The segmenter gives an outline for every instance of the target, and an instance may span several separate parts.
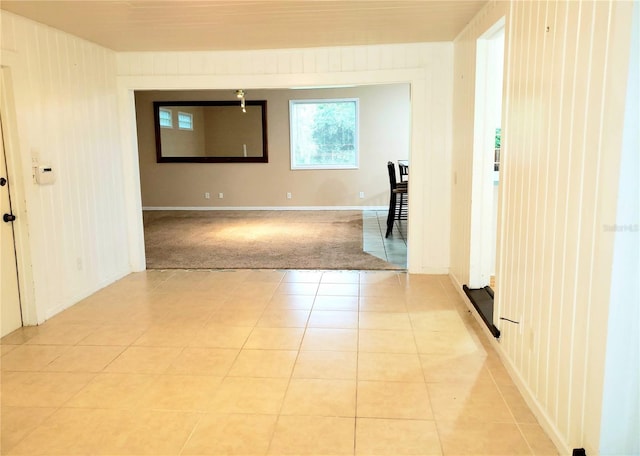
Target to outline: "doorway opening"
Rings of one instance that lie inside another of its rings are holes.
[[[201,103],[235,103],[225,107],[243,115],[234,90],[138,90],[134,92],[145,251],[147,268],[260,269],[407,269],[407,219],[394,230],[394,237],[385,239],[383,229],[388,210],[389,194],[388,162],[409,161],[411,107],[410,88],[407,83],[337,87],[246,89],[247,103],[263,100],[266,122],[261,123],[268,148],[268,160],[257,163],[237,162],[232,154],[245,151],[241,140],[235,148],[231,142],[238,140],[236,132],[225,147],[227,162],[210,162],[218,132],[215,116],[206,109],[193,110],[193,129],[180,130],[175,111],[186,113],[195,99]],[[311,112],[303,133],[318,142],[303,147],[309,157],[304,169],[294,164],[292,130],[290,102],[321,104],[354,99],[359,100],[355,128],[351,128],[348,115],[328,109]],[[164,127],[154,103],[159,99],[173,109]],[[356,167],[343,159],[353,150],[352,137],[356,137]],[[160,157],[158,149],[158,131],[173,130],[174,136],[164,135]],[[180,135],[192,141],[176,144],[168,139]],[[173,145],[171,163],[164,157],[166,145]],[[178,156],[177,151],[189,151],[188,156]],[[314,128],[329,123],[333,128]],[[247,151],[251,151],[250,142],[246,142]],[[326,156],[334,162],[324,162]],[[238,132],[231,128],[224,131]]]
[[[502,99],[504,62],[505,21],[503,17],[477,40],[476,53],[476,66],[472,184],[471,233],[469,283],[464,288],[466,293],[495,337],[499,337],[499,331],[494,323],[494,290],[496,286],[496,254],[498,218],[498,193],[500,166]]]

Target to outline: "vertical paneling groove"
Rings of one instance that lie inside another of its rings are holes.
[[[585,26],[589,23],[587,3],[581,3],[577,13],[578,19],[576,29],[578,52],[575,53],[575,62],[576,74],[574,78],[574,101],[572,125],[572,143],[571,148],[577,152],[573,157],[571,168],[576,174],[572,181],[571,190],[569,194],[571,209],[567,211],[569,220],[573,222],[568,233],[573,235],[568,238],[571,249],[571,254],[568,266],[569,272],[567,276],[566,300],[571,310],[567,317],[567,328],[570,328],[569,337],[565,355],[569,361],[567,371],[563,383],[568,400],[561,402],[561,408],[566,418],[566,431],[570,441],[576,441],[576,436],[572,431],[572,424],[578,425],[582,419],[582,411],[583,405],[573,401],[575,392],[580,393],[576,375],[580,362],[576,357],[576,350],[583,346],[577,334],[579,330],[577,321],[583,310],[577,301],[577,288],[581,275],[582,266],[590,261],[589,257],[584,256],[579,248],[586,227],[582,228],[582,213],[589,210],[590,200],[585,200],[584,195],[585,165],[585,147],[583,133],[584,124],[589,106],[588,88],[590,72],[586,72],[587,76],[579,76],[578,72],[586,68],[592,31],[581,33]],[[572,414],[572,405],[578,410],[574,417]]]
[[[31,260],[33,270],[36,319],[41,322],[130,271],[125,233],[121,225],[125,217],[122,184],[122,174],[117,105],[115,53],[56,30],[2,11],[0,19],[4,37],[10,34],[10,38],[0,44],[4,51],[6,43],[15,43],[12,50],[18,56],[11,65],[14,98],[20,150],[11,152],[20,156],[23,162],[26,201],[30,225]],[[31,168],[32,159],[53,166],[57,177],[55,184],[46,186],[32,185]]]
[[[89,243],[90,249],[89,261],[93,264],[100,264],[101,253],[104,249],[103,239],[100,235],[100,228],[98,218],[98,213],[103,211],[104,207],[98,208],[91,202],[100,200],[99,190],[101,186],[100,171],[100,159],[101,155],[99,137],[99,128],[90,128],[87,132],[87,136],[88,180],[85,187],[89,189],[87,201],[87,211],[90,216],[88,220],[88,229],[96,238],[95,242]],[[96,58],[99,50],[82,42],[85,76],[82,80],[86,81],[84,87],[86,99],[85,104],[87,119],[97,119],[94,104],[101,95],[101,90],[99,82],[99,73],[101,69],[98,65],[100,61]],[[108,114],[104,117],[108,118]]]
[[[24,36],[17,38],[17,40],[26,44],[26,51],[22,54],[27,61],[28,85],[26,89],[28,96],[27,104],[29,107],[30,125],[23,124],[18,120],[18,124],[21,129],[20,136],[26,135],[31,127],[43,132],[44,126],[42,120],[42,107],[38,101],[40,97],[39,88],[36,78],[42,71],[39,55],[38,42],[38,34],[34,23],[25,23],[23,30]],[[36,237],[32,252],[41,252],[45,258],[45,264],[34,264],[34,282],[40,276],[46,288],[36,286],[35,294],[37,302],[47,299],[46,292],[51,286],[52,278],[46,274],[46,268],[51,262],[51,256],[55,257],[55,252],[46,248],[46,241],[41,237]],[[35,216],[35,220],[30,220],[30,224],[45,226],[46,215],[50,212],[45,188],[36,204],[35,211],[31,211],[31,215]],[[50,239],[56,239],[52,235],[56,232],[52,230],[49,234]],[[16,102],[19,102],[19,92],[16,96]],[[39,154],[40,150],[36,149],[34,153]],[[54,263],[52,266],[57,269]],[[24,181],[29,182],[29,178]]]
[[[84,149],[82,145],[83,132],[76,128],[68,128],[67,139],[72,145],[67,152],[71,154],[70,158],[79,166],[69,170],[70,176],[74,183],[72,191],[74,207],[79,208],[83,207],[86,196],[86,192],[82,191],[85,186],[82,171],[85,167],[83,163],[86,156],[82,153]],[[66,76],[67,84],[65,96],[71,97],[74,91],[79,89],[78,84],[74,87],[69,83],[74,79],[80,80],[78,61],[78,43],[67,37],[66,42],[65,51],[62,55],[61,59],[66,66]],[[86,222],[80,215],[81,211],[76,210],[71,215],[76,232],[77,241],[79,241],[82,256],[87,255],[86,246],[87,233]],[[68,104],[66,107],[68,119],[72,119],[74,124],[80,119],[77,119],[79,108]]]
[[[505,150],[501,150],[500,166],[502,170],[514,160],[510,154],[505,153],[509,148],[511,132],[515,130],[516,125],[511,126],[511,120],[504,115],[511,109],[512,93],[515,89],[519,75],[514,71],[504,71],[503,103],[502,124],[503,122],[502,143]],[[518,20],[516,9],[512,5],[509,9],[505,27],[505,67],[513,68],[520,57],[513,49],[519,29],[516,25]],[[497,242],[499,255],[496,260],[497,279],[512,273],[512,265],[505,264],[501,259],[509,249],[510,244],[512,241],[509,228],[507,223],[498,224]],[[513,195],[507,190],[512,186],[513,176],[505,175],[501,170],[500,179],[499,197],[501,201],[499,205],[499,214],[505,212],[512,204]],[[497,308],[500,316],[510,317],[506,314],[505,304],[511,299],[511,291],[507,282],[499,284],[495,283],[503,292],[496,297]],[[510,336],[507,331],[505,337]]]
[[[557,175],[551,165],[553,153],[551,149],[555,141],[552,141],[552,133],[556,131],[556,120],[554,115],[549,115],[545,126],[546,132],[544,146],[544,163],[542,169],[545,183],[543,197],[542,241],[539,246],[542,257],[540,263],[540,292],[535,306],[537,310],[537,324],[534,331],[540,336],[536,338],[536,351],[538,355],[535,369],[537,390],[535,390],[542,404],[548,405],[547,395],[549,390],[546,374],[549,368],[550,350],[549,337],[551,333],[550,327],[552,319],[548,317],[552,308],[552,304],[548,298],[550,293],[551,277],[550,251],[552,250],[552,235],[551,231],[554,221],[550,213],[549,199],[552,194],[551,187],[556,181],[555,176]],[[552,78],[554,70],[557,66],[556,39],[558,32],[555,2],[548,2],[547,7],[545,25],[545,32],[549,36],[545,42],[546,53],[551,55],[543,60],[549,65],[542,65],[542,76],[547,93],[542,106],[548,108],[554,101],[554,85]]]
[[[531,157],[538,154],[544,154],[542,146],[543,130],[543,112],[541,107],[542,97],[542,68],[544,64],[543,57],[545,52],[546,38],[544,22],[545,16],[545,3],[537,2],[536,7],[534,34],[535,41],[540,44],[535,47],[535,56],[533,76],[533,97],[534,103],[532,107],[533,117],[530,129]],[[534,168],[536,173],[532,173],[528,192],[530,209],[527,227],[536,227],[530,235],[530,240],[527,244],[533,246],[533,251],[540,252],[538,248],[540,235],[543,231],[540,221],[540,207],[543,203],[539,197],[542,177],[540,164]],[[538,292],[536,286],[537,278],[541,277],[539,264],[541,260],[537,255],[531,263],[527,277],[527,287],[530,292],[525,302],[535,303]],[[526,349],[526,368],[525,376],[530,382],[534,391],[538,391],[535,372],[536,360],[539,351],[534,350],[535,340],[531,341]],[[526,320],[531,328],[536,327],[537,321],[534,316],[536,310],[534,306],[527,306],[526,311]]]
[[[518,174],[520,155],[514,152],[518,146],[515,140],[519,135],[521,118],[510,119],[503,114],[505,121],[505,147],[504,154],[508,162],[501,165],[501,179],[502,193],[506,195],[506,201],[504,213],[513,213],[519,204],[517,200],[519,193],[514,190],[518,182],[519,174]],[[512,5],[511,18],[513,22],[513,40],[509,54],[511,58],[511,65],[507,74],[513,74],[512,85],[506,89],[508,102],[511,105],[513,100],[517,100],[522,83],[522,75],[521,66],[524,59],[524,51],[520,49],[524,27],[524,15],[521,8],[516,5]],[[503,218],[505,225],[505,252],[517,251],[515,243],[517,238],[517,218],[506,219],[503,213]],[[518,305],[518,297],[514,294],[518,291],[513,289],[512,282],[500,278],[501,284],[497,284],[499,289],[502,284],[505,289],[504,298],[499,294],[497,298],[503,302]],[[502,277],[517,277],[519,263],[515,262],[504,262],[505,266]],[[504,306],[503,311],[505,316],[514,320],[519,320],[520,316],[515,308]],[[505,346],[512,347],[515,333],[504,329]],[[508,165],[511,173],[503,172]],[[510,109],[516,108],[510,105]]]
[[[594,72],[590,71],[578,81],[578,92],[585,95],[578,97],[576,129],[577,150],[581,152],[579,167],[580,176],[577,188],[579,207],[576,216],[577,234],[575,244],[577,266],[574,270],[573,285],[570,293],[573,298],[572,311],[570,362],[571,368],[567,384],[570,385],[567,415],[567,431],[571,441],[580,441],[584,410],[583,395],[584,382],[580,381],[584,376],[584,356],[580,356],[580,348],[585,346],[584,329],[588,306],[588,297],[580,283],[586,276],[584,272],[589,270],[593,259],[588,248],[582,249],[583,240],[591,237],[588,233],[595,228],[584,223],[585,218],[595,207],[588,203],[595,201],[597,194],[589,195],[587,188],[597,190],[597,180],[588,174],[589,168],[589,146],[586,142],[586,129],[592,108],[591,81]],[[594,36],[597,32],[593,29],[593,3],[583,3],[580,8],[578,28],[578,36],[585,38],[577,55],[577,68],[592,68],[592,56]],[[587,304],[584,310],[580,303]]]
[[[80,202],[78,209],[78,215],[83,214],[84,216],[79,218],[82,229],[85,234],[83,241],[81,254],[90,261],[94,261],[93,254],[93,250],[96,244],[86,243],[86,239],[91,237],[91,193],[88,184],[91,171],[90,166],[91,166],[89,153],[90,143],[90,132],[80,128],[79,130],[77,155],[79,167],[76,173],[76,177],[79,183],[81,193]],[[86,112],[87,96],[86,89],[87,79],[88,78],[86,64],[84,57],[84,49],[82,43],[73,41],[73,47],[72,60],[78,80],[77,87],[72,89],[71,93],[76,92],[76,96],[79,96],[78,103],[72,107],[72,113],[71,118],[76,125],[83,125],[83,119],[88,119],[88,112]]]
[[[598,89],[598,84],[606,78],[603,69],[605,65],[601,63],[596,67],[595,62],[606,62],[606,55],[596,50],[603,49],[600,43],[608,43],[608,24],[610,15],[606,2],[601,5],[594,3],[589,8],[590,17],[589,23],[584,22],[584,26],[593,31],[590,38],[589,53],[589,67],[593,67],[593,71],[589,73],[589,77],[587,86],[589,103],[583,129],[583,142],[585,149],[585,175],[583,189],[584,201],[597,201],[599,192],[599,171],[601,164],[601,151],[598,147],[597,133],[594,138],[592,132],[599,132],[598,125],[601,121],[601,116],[595,114],[603,111],[601,93]],[[591,312],[592,294],[581,282],[593,283],[593,268],[595,260],[594,240],[596,229],[596,205],[584,204],[581,213],[581,225],[584,229],[577,249],[590,260],[581,262],[580,269],[576,282],[576,299],[577,303],[585,302],[585,311],[577,312],[576,331],[576,348],[588,346],[590,329],[589,318]],[[587,360],[583,357],[577,359],[574,396],[578,398],[574,403],[578,404],[585,404],[587,399],[585,395],[586,385]],[[574,426],[571,430],[576,439],[582,439],[584,435],[584,423],[585,409],[583,405],[582,409],[576,413],[583,421],[579,428],[576,423],[573,419]],[[600,8],[605,14],[597,14]]]
[[[46,104],[52,103],[55,98],[55,88],[60,85],[60,76],[51,57],[58,54],[56,36],[51,35],[48,30],[39,30],[40,40],[41,58],[43,62],[43,72],[49,76],[41,83],[42,89],[42,96]],[[60,226],[55,226],[54,238],[52,243],[55,253],[56,269],[64,272],[63,280],[68,283],[74,283],[68,272],[71,261],[69,257],[61,253],[69,248],[71,234]],[[57,125],[56,113],[52,110],[45,110],[44,128],[45,140],[44,144],[51,148],[50,152],[52,156],[51,163],[62,163],[64,149],[60,143],[59,128],[46,128],[50,125]],[[63,214],[70,213],[71,208],[67,201],[65,175],[60,175],[61,180],[60,185],[62,191],[55,192],[49,189],[52,200],[51,216],[56,213],[56,208]],[[59,296],[60,301],[66,296]]]
[[[612,8],[613,2],[609,2],[595,5],[594,22],[593,29],[603,35],[594,40],[595,47],[599,49],[600,59],[596,57],[596,61],[605,61],[604,65],[594,68],[595,73],[593,77],[595,81],[602,81],[602,87],[594,86],[594,97],[598,103],[596,109],[600,112],[600,116],[591,116],[592,124],[585,129],[592,135],[588,142],[593,148],[593,154],[596,158],[595,173],[594,180],[596,184],[594,190],[597,196],[599,192],[599,185],[602,178],[601,173],[603,157],[606,152],[607,148],[603,143],[603,128],[605,124],[604,111],[608,75],[606,69],[609,59],[609,49],[611,38],[611,30],[613,13]],[[596,242],[598,234],[596,230],[598,217],[598,211],[594,210],[589,221],[594,227],[589,240],[590,244],[589,248],[592,260],[588,273],[588,282],[592,283],[599,278],[595,277],[598,255]],[[588,403],[590,399],[588,395],[589,387],[587,380],[590,367],[585,359],[584,374],[582,403],[587,404],[585,413],[583,417],[583,424],[581,437],[589,441],[591,436],[585,435],[585,428],[588,428]],[[585,345],[589,345],[589,335],[594,327],[597,331],[598,321],[590,321],[593,314],[592,306],[597,305],[591,292],[586,296],[587,302],[587,319],[585,333]]]
[[[526,270],[527,266],[525,252],[522,251],[522,247],[527,244],[525,239],[528,234],[525,221],[528,209],[526,201],[529,195],[525,188],[529,176],[524,172],[527,167],[527,160],[531,145],[525,141],[520,141],[516,150],[516,154],[519,164],[517,168],[517,188],[514,192],[518,199],[515,211],[517,221],[516,225],[514,241],[516,245],[516,256],[517,274],[518,282],[521,286],[514,287],[517,319],[523,324],[526,295],[530,292],[526,285]],[[521,81],[517,95],[522,101],[520,107],[522,112],[526,112],[526,116],[521,117],[518,134],[522,139],[527,138],[527,131],[531,121],[532,114],[529,103],[529,88],[530,80],[528,76],[530,72],[529,66],[532,62],[531,40],[532,15],[531,10],[534,4],[533,2],[526,2],[523,6],[521,15],[523,23],[522,28],[523,33],[522,37],[523,45],[519,68]],[[524,364],[523,356],[524,348],[524,338],[515,336],[515,331],[512,343],[516,363],[522,368]]]
[[[603,252],[602,219],[602,206],[615,205],[612,193],[601,184],[603,171],[619,152],[603,142],[608,138],[617,139],[623,114],[609,80],[628,74],[611,35],[612,19],[629,12],[631,6],[624,2],[564,1],[548,0],[543,2],[510,2],[507,26],[507,46],[504,95],[503,150],[501,164],[499,249],[496,297],[500,315],[523,320],[519,326],[501,325],[500,351],[547,428],[564,451],[598,441],[597,419],[588,419],[587,411],[602,398],[589,393],[598,391],[601,380],[587,374],[604,369],[600,346],[605,340],[594,340],[594,334],[602,334],[601,321],[592,320],[597,306],[608,306],[592,297],[604,295],[610,277],[596,277],[596,271],[604,269],[596,260],[610,257]],[[473,137],[472,119],[468,117],[473,108],[472,81],[458,79],[459,73],[470,75],[475,64],[474,41],[493,23],[479,13],[475,21],[455,42],[454,128],[464,136]],[[468,254],[468,231],[454,228],[452,232],[452,274],[463,274],[456,279],[464,284]],[[471,207],[465,184],[459,182],[454,188],[452,207],[452,226],[467,216],[455,214]],[[468,139],[454,138],[453,170],[460,173],[470,153]],[[463,100],[472,102],[462,108]]]
[[[525,253],[521,250],[526,243],[527,230],[526,220],[528,208],[526,201],[530,193],[524,189],[528,180],[528,176],[524,170],[528,168],[527,159],[531,151],[531,145],[526,141],[520,141],[515,151],[518,162],[517,171],[517,188],[513,191],[517,198],[517,203],[514,209],[516,219],[514,232],[516,275],[518,282],[522,286],[512,287],[515,293],[514,300],[516,304],[515,314],[520,322],[524,325],[524,313],[526,296],[530,291],[526,285],[526,271],[527,265]],[[522,101],[519,105],[521,112],[526,112],[526,116],[520,117],[518,136],[522,138],[527,138],[527,131],[531,121],[532,112],[531,111],[529,88],[530,80],[527,76],[531,73],[529,66],[532,62],[529,57],[532,53],[531,48],[531,21],[533,2],[525,2],[521,13],[522,23],[522,48],[519,69],[521,82],[516,96]],[[516,336],[515,331],[512,338],[514,358],[519,366],[523,367],[524,338]],[[509,175],[505,171],[502,175]]]
[[[562,344],[560,339],[563,328],[562,324],[563,300],[556,298],[561,289],[563,272],[559,259],[564,244],[563,231],[560,227],[560,219],[564,212],[559,207],[566,192],[561,190],[561,186],[567,176],[561,169],[561,160],[564,156],[560,152],[561,148],[560,141],[565,130],[569,131],[564,122],[566,117],[562,112],[566,104],[565,100],[570,92],[571,85],[565,83],[567,36],[568,32],[567,27],[567,4],[562,4],[560,20],[555,26],[562,30],[562,35],[559,72],[554,76],[560,79],[555,82],[559,87],[559,97],[556,107],[558,111],[557,132],[554,150],[556,159],[554,165],[556,172],[554,207],[554,240],[552,252],[552,267],[550,301],[556,304],[552,312],[554,325],[551,329],[552,338],[550,344],[554,347],[558,347]],[[548,369],[546,373],[549,384],[548,410],[553,419],[557,423],[558,381],[554,374],[558,372],[558,364],[560,363],[559,350],[552,350]]]
[[[546,281],[548,288],[548,295],[544,296],[545,301],[549,303],[548,315],[555,316],[560,313],[559,302],[553,297],[557,286],[554,279],[558,275],[554,253],[558,251],[558,233],[556,229],[558,222],[559,187],[561,176],[559,170],[560,155],[558,151],[559,137],[563,127],[560,112],[565,93],[562,83],[562,75],[564,71],[564,44],[566,28],[565,4],[558,4],[555,20],[550,26],[554,32],[555,57],[553,65],[553,71],[550,75],[553,89],[549,106],[552,107],[555,100],[556,110],[551,111],[549,125],[551,141],[550,147],[551,153],[547,168],[550,173],[551,194],[555,196],[550,203],[549,239],[547,250],[549,254],[547,268],[549,274],[542,279]],[[544,371],[546,387],[546,395],[542,396],[543,403],[550,414],[555,399],[554,395],[557,391],[551,383],[551,374],[556,364],[558,340],[560,331],[558,318],[549,318],[547,338],[548,347],[555,347],[548,352],[548,356]],[[556,45],[556,36],[558,37]]]
[[[580,103],[577,82],[578,72],[583,70],[578,65],[579,51],[583,37],[578,36],[579,28],[581,3],[568,3],[568,16],[570,20],[567,29],[567,53],[564,58],[567,63],[566,82],[565,87],[571,91],[570,99],[562,108],[563,117],[567,119],[566,125],[562,131],[559,154],[565,158],[561,169],[564,176],[563,206],[562,211],[564,216],[561,225],[563,239],[562,244],[563,250],[562,255],[561,294],[557,297],[562,301],[561,326],[561,340],[559,346],[559,356],[556,368],[556,387],[557,391],[556,408],[559,430],[568,437],[568,404],[566,398],[570,397],[570,379],[572,366],[570,362],[573,345],[573,322],[574,302],[572,276],[578,261],[578,253],[575,246],[575,237],[578,233],[576,213],[579,206],[580,196],[577,190],[579,185],[581,162],[578,137],[579,133],[576,128],[576,117],[580,115],[576,110]]]
[[[541,248],[544,242],[546,213],[545,211],[547,199],[547,183],[546,176],[542,170],[548,159],[548,125],[544,125],[543,108],[546,100],[546,87],[544,73],[544,68],[547,57],[549,35],[546,31],[548,8],[548,2],[543,5],[539,4],[538,16],[539,20],[536,28],[539,38],[542,42],[542,49],[540,53],[539,63],[536,67],[536,80],[538,84],[537,93],[538,103],[536,111],[537,117],[537,127],[542,134],[537,138],[536,150],[544,157],[543,162],[536,170],[536,187],[535,194],[545,195],[541,201],[536,198],[535,207],[535,212],[533,220],[536,225],[536,229],[534,233],[534,250],[540,253],[540,259],[536,258],[532,269],[531,286],[535,288],[535,279],[544,276],[542,267],[545,251]],[[530,351],[532,358],[529,362],[529,371],[527,375],[535,393],[539,395],[540,389],[538,373],[540,357],[540,348],[539,337],[533,341]],[[540,292],[532,293],[531,302],[535,304],[530,307],[528,319],[535,334],[540,334],[540,308],[542,304],[540,300]],[[547,131],[543,130],[547,126]]]
[[[528,212],[527,200],[529,193],[526,189],[529,177],[525,171],[528,167],[527,158],[531,152],[531,144],[526,140],[532,116],[530,100],[529,86],[531,82],[528,76],[531,70],[530,66],[533,62],[531,45],[532,13],[533,2],[525,2],[521,11],[522,49],[518,70],[520,74],[520,82],[516,97],[521,100],[519,104],[520,112],[526,112],[526,116],[521,116],[516,137],[524,139],[517,142],[517,146],[512,155],[517,158],[516,187],[513,192],[517,199],[513,209],[515,217],[514,242],[515,263],[517,270],[514,276],[522,286],[512,286],[516,306],[513,313],[522,324],[525,320],[525,313],[527,294],[531,292],[526,285],[526,273],[527,269],[526,252],[522,252],[522,247],[527,244],[526,239],[528,234],[526,221]],[[518,337],[518,332],[514,331],[512,335],[512,349],[516,363],[520,366],[524,367],[524,337]],[[508,175],[505,169],[504,175]]]

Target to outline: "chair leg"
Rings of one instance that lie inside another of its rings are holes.
[[[397,210],[396,220],[408,220],[408,206],[407,208],[408,201],[408,197],[406,193],[400,193],[398,196],[399,200]]]
[[[397,211],[397,215],[396,219],[398,220],[402,220],[402,214],[404,202],[404,197],[406,196],[402,193],[400,193],[399,196],[399,202]]]
[[[394,221],[396,206],[396,194],[392,192],[390,199],[388,215],[387,220],[387,228],[385,238],[389,237],[392,232]]]

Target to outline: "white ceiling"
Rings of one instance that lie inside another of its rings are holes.
[[[51,26],[117,51],[155,51],[265,49],[439,41],[452,41],[488,0],[365,1],[361,0],[342,1],[308,0],[273,1],[269,0],[239,0],[161,1],[145,0],[123,1],[62,1],[0,0],[0,8]]]

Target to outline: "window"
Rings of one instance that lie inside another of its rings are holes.
[[[173,127],[172,120],[172,113],[170,109],[161,108],[159,111],[159,119],[160,127],[163,128],[171,128]]]
[[[192,113],[178,112],[178,128],[182,130],[193,130],[193,117]]]
[[[290,100],[291,169],[358,169],[358,99],[334,99],[332,100]]]

